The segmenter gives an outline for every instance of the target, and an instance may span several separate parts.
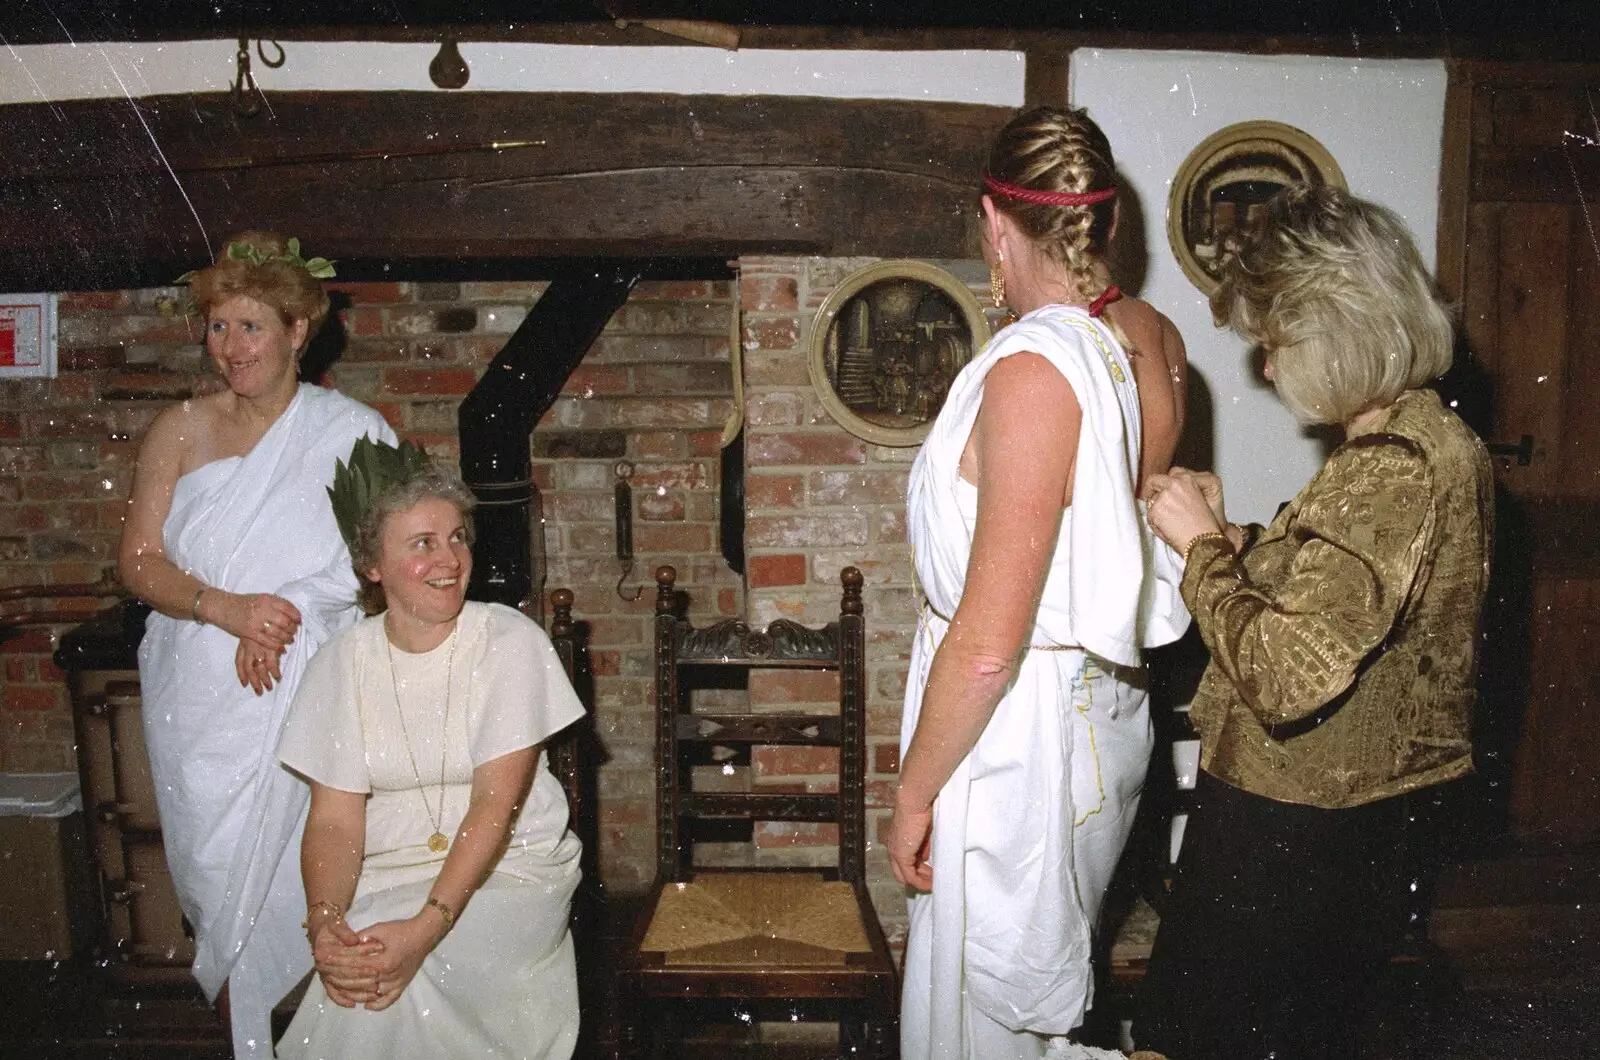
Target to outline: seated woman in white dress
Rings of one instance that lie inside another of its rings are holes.
[[[541,742],[582,716],[582,708],[547,637],[535,623],[507,606],[464,601],[471,565],[471,494],[407,443],[397,449],[362,442],[329,491],[356,568],[368,617],[328,643],[313,660],[293,704],[278,751],[284,764],[311,782],[311,805],[301,856],[316,977],[277,1050],[280,1058],[571,1057],[577,1036],[578,1005],[568,908],[579,878],[579,843],[569,830],[564,791],[541,759]]]

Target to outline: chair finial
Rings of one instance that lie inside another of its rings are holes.
[[[863,613],[862,587],[865,582],[862,573],[856,566],[847,566],[840,572],[840,578],[843,589],[843,596],[841,602],[841,613],[859,615]]]
[[[553,591],[550,596],[553,612],[550,631],[553,636],[566,636],[572,633],[572,608],[575,601],[575,594],[569,589],[561,588]]]
[[[674,610],[676,595],[674,587],[677,573],[674,567],[670,565],[662,565],[655,570],[655,577],[658,588],[658,593],[655,610],[660,614],[668,614]]]

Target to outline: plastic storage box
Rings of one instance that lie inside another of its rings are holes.
[[[85,824],[79,793],[79,779],[76,773],[0,773],[0,960],[67,959],[86,950],[98,930]]]

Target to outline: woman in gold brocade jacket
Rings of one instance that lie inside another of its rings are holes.
[[[1451,323],[1404,225],[1391,211],[1332,189],[1298,185],[1274,198],[1265,225],[1245,241],[1211,302],[1217,321],[1262,347],[1266,376],[1291,410],[1304,422],[1342,425],[1346,440],[1269,527],[1230,525],[1216,476],[1176,469],[1149,484],[1151,524],[1186,559],[1182,591],[1212,657],[1190,711],[1201,738],[1201,773],[1174,884],[1155,946],[1134,1032],[1140,1046],[1187,1060],[1287,1060],[1352,1056],[1365,979],[1394,951],[1404,927],[1408,878],[1401,855],[1407,820],[1407,793],[1470,773],[1478,623],[1489,574],[1493,488],[1487,452],[1475,436],[1424,384],[1450,367]]]

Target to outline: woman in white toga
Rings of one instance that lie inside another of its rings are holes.
[[[141,446],[119,552],[122,582],[153,607],[139,651],[144,726],[169,870],[196,941],[195,978],[230,1018],[235,1057],[270,1057],[270,1010],[311,968],[311,956],[298,927],[304,899],[294,857],[309,795],[305,785],[278,765],[275,749],[283,718],[305,666],[319,645],[357,618],[355,577],[325,494],[337,463],[360,437],[395,437],[378,412],[323,387],[296,381],[299,358],[330,305],[316,277],[332,275],[327,262],[301,258],[297,241],[253,231],[228,240],[217,263],[191,276],[191,294],[205,322],[205,347],[226,388],[173,405],[155,419]]]
[[[569,830],[566,796],[541,755],[541,743],[583,714],[549,638],[534,622],[507,606],[464,601],[471,568],[470,495],[459,481],[430,465],[417,449],[360,444],[332,491],[370,616],[333,640],[314,658],[292,706],[279,750],[283,763],[311,781],[311,805],[300,859],[309,911],[305,921],[319,972],[278,1048],[279,1057],[324,1060],[571,1057],[578,1030],[577,988],[568,910],[579,878],[580,844]]]
[[[907,525],[923,596],[902,725],[903,764],[889,843],[896,877],[913,888],[902,1007],[902,1055],[909,1060],[1097,1055],[1068,1042],[1091,1002],[1090,945],[1101,900],[1132,823],[1152,744],[1140,652],[1180,636],[1189,619],[1176,593],[1177,558],[1152,538],[1136,499],[1141,475],[1168,469],[1181,425],[1185,362],[1181,339],[1166,318],[1111,286],[1103,259],[1116,219],[1113,161],[1105,137],[1084,112],[1037,107],[1014,118],[996,138],[984,177],[984,244],[996,300],[1019,315],[959,374],[911,472]]]

